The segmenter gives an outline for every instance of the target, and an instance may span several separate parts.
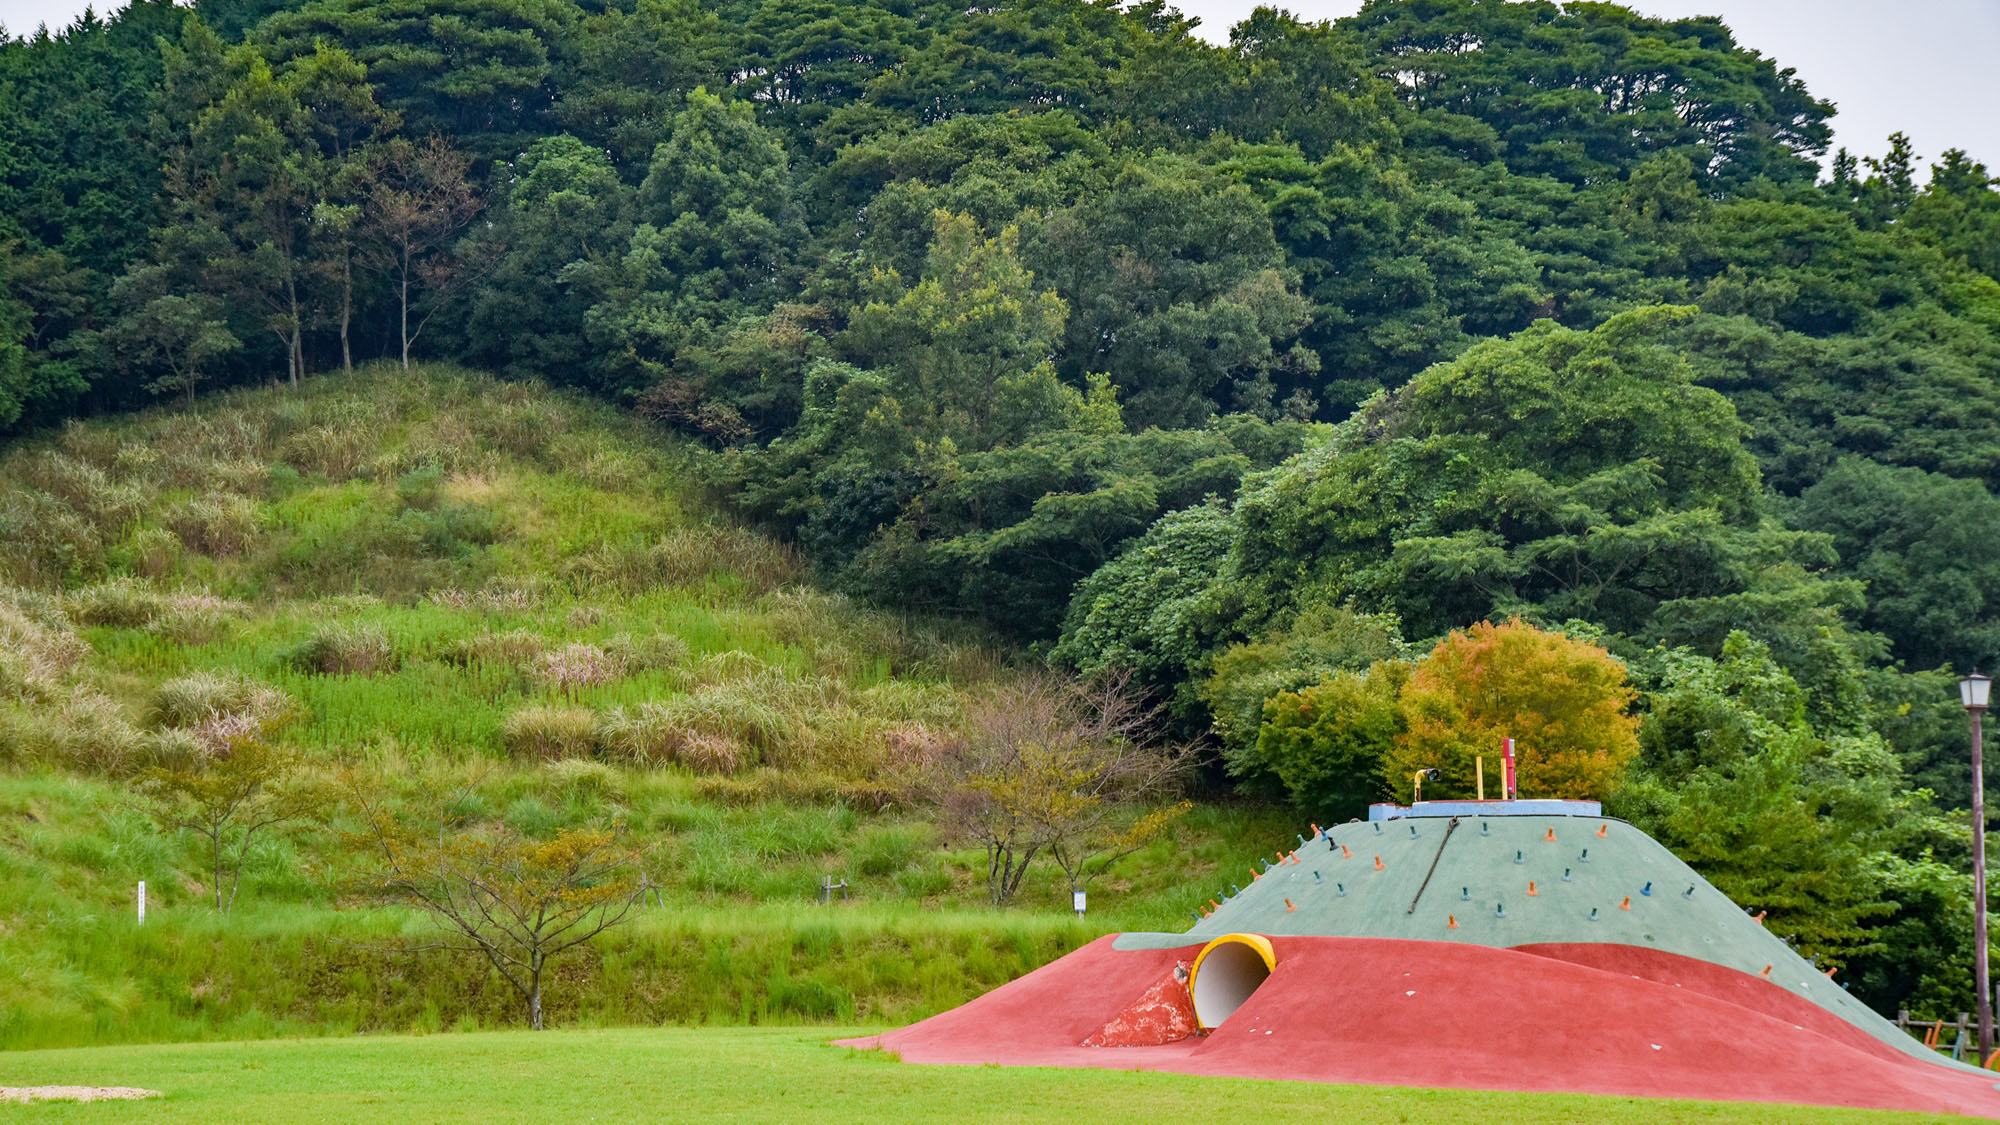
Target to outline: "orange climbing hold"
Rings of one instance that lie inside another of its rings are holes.
[[[1534,880],[1529,880],[1528,887],[1526,894],[1531,897],[1538,896],[1538,892]]]
[[[1770,977],[1774,967],[1774,966],[1768,963],[1759,975],[1763,978],[1768,980]]]
[[[1341,853],[1344,858],[1351,858],[1351,853],[1346,845],[1341,845]]]
[[[1385,865],[1381,857],[1377,855],[1374,860],[1374,868],[1379,871],[1385,869]]]
[[[1555,842],[1557,838],[1555,833],[1553,827],[1550,827],[1545,834],[1545,841],[1550,842]]]
[[[1608,833],[1608,823],[1600,826],[1596,833],[1599,838],[1606,838]]]
[[[1754,916],[1753,920],[1759,924],[1762,925],[1766,919],[1767,911],[1760,911]]]
[[[1295,912],[1296,908],[1295,904],[1287,896],[1284,900],[1287,913]]]
[[[1455,914],[1448,915],[1448,929],[1455,929],[1459,928],[1459,924],[1456,921]]]
[[[1208,902],[1209,909],[1211,913],[1215,910],[1219,909],[1219,903],[1213,898]]]
[[[1249,867],[1253,877],[1253,882],[1257,879],[1261,878],[1261,873],[1256,868],[1254,864]]]
[[[1620,905],[1620,909],[1628,911],[1631,909],[1631,896],[1626,895]]]

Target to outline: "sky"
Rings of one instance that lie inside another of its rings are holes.
[[[1834,143],[1858,154],[1881,154],[1889,134],[1900,129],[1910,137],[1922,162],[1934,161],[1946,148],[1962,148],[1992,169],[2000,170],[2000,112],[1994,112],[1995,57],[2000,57],[2000,0],[1627,0],[1630,7],[1656,17],[1719,15],[1735,31],[1737,41],[1795,69],[1815,96],[1835,102]],[[83,10],[83,0],[0,0],[0,22],[14,35],[29,34],[44,21],[54,28],[67,24]],[[1248,13],[1256,0],[1176,0],[1177,8],[1202,20],[1201,33],[1216,42],[1226,41],[1228,27]],[[1352,15],[1361,0],[1279,0],[1280,5],[1309,21]],[[119,5],[99,2],[100,14]]]

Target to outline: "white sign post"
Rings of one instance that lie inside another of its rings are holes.
[[[1086,910],[1086,892],[1082,890],[1077,890],[1073,892],[1073,903],[1074,911],[1080,916],[1084,914]]]
[[[147,903],[146,884],[143,879],[137,882],[137,920],[139,924],[143,924],[145,920]]]

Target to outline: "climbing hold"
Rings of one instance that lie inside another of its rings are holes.
[[[1506,917],[1506,914],[1504,904],[1496,904],[1496,917],[1502,918]]]
[[[1834,977],[1836,972],[1836,968],[1830,966],[1825,971],[1825,976],[1830,979]]]
[[[1490,825],[1486,822],[1482,820],[1480,826],[1482,836],[1490,835]]]
[[[1767,964],[1759,975],[1765,979],[1769,980],[1774,967],[1773,965]]]
[[[1642,896],[1651,897],[1652,893],[1652,881],[1647,881],[1640,892]]]
[[[1631,908],[1631,896],[1628,895],[1622,901],[1619,909],[1629,911]]]
[[[1516,864],[1520,864],[1524,862],[1524,856],[1522,851],[1518,850],[1514,861]]]
[[[1338,897],[1344,897],[1345,893],[1344,884],[1336,882],[1336,892]]]
[[[1408,825],[1412,838],[1416,838],[1418,834],[1415,824]]]
[[[1213,898],[1208,902],[1209,911],[1212,912],[1217,909],[1219,909],[1219,903]]]
[[[1274,864],[1269,860],[1265,860],[1260,857],[1259,863],[1263,864],[1263,870],[1268,871]],[[1252,867],[1253,875],[1258,874],[1257,868]]]
[[[1375,822],[1374,827],[1375,832],[1379,835],[1382,830],[1382,826],[1380,822]]]
[[[1232,897],[1232,898],[1241,893],[1241,888],[1239,885],[1232,883],[1230,893],[1228,897]]]
[[[1589,859],[1587,847],[1582,852],[1579,858],[1581,862],[1588,862]]]
[[[1530,880],[1528,884],[1527,895],[1531,897],[1539,896],[1534,880]]]
[[[1564,881],[1572,881],[1571,869],[1566,867],[1562,877]]]
[[[1593,907],[1589,913],[1588,920],[1593,922],[1599,920],[1599,912],[1597,908]]]
[[[1333,838],[1329,835],[1327,836],[1328,848],[1330,852],[1334,850],[1339,846]]]
[[[1288,896],[1284,899],[1286,906],[1286,912],[1288,913],[1295,912],[1296,906]]]
[[[1552,826],[1547,829],[1544,839],[1548,842],[1555,842],[1557,838]]]
[[[1295,833],[1295,836],[1298,841],[1299,846],[1303,846],[1308,842],[1306,837],[1304,835]]]
[[[1205,913],[1198,911],[1191,911],[1192,915],[1198,923],[1206,917]]]
[[[1763,924],[1767,916],[1768,911],[1759,911],[1753,916],[1753,920],[1759,924]]]
[[[1459,924],[1456,922],[1455,915],[1448,915],[1448,929],[1455,929],[1459,928]]]
[[[1321,835],[1323,830],[1315,823],[1310,825],[1312,829],[1312,833],[1315,838]]]
[[[1600,827],[1596,832],[1597,837],[1602,838],[1606,838],[1608,833],[1608,823],[1600,825]]]
[[[1470,901],[1469,887],[1462,887],[1461,896],[1461,901]]]
[[[1315,883],[1323,882],[1323,876],[1317,869],[1313,873]]]
[[[1343,858],[1351,858],[1351,851],[1343,844],[1340,849]]]
[[[1374,861],[1374,869],[1380,871],[1385,869],[1385,865],[1380,855],[1376,855]]]
[[[1261,874],[1254,865],[1248,867],[1253,877],[1253,882],[1260,878]]]
[[[1696,888],[1691,884],[1684,892],[1683,897],[1692,899],[1691,898]]]

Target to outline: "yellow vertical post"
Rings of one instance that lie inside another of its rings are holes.
[[[1483,756],[1477,756],[1476,761],[1476,771],[1477,799],[1481,801],[1485,800],[1483,769]]]

